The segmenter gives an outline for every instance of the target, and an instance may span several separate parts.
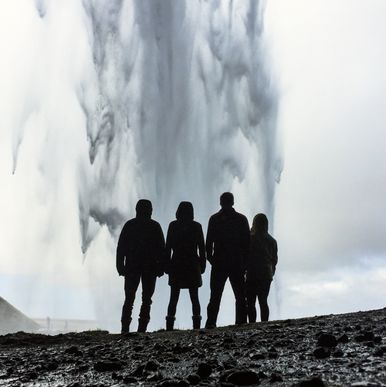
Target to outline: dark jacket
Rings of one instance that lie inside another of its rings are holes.
[[[207,259],[212,265],[229,269],[236,266],[244,269],[249,250],[250,231],[247,218],[232,208],[226,210],[222,209],[217,213],[211,216],[209,221],[206,242]]]
[[[270,234],[266,233],[267,234],[259,234],[251,235],[251,239],[250,250],[247,263],[247,279],[252,280],[267,280],[271,281],[275,272],[278,259],[278,253],[277,242]]]
[[[169,275],[169,285],[179,288],[191,288],[200,287],[202,283],[201,275],[204,271],[206,262],[205,257],[205,248],[202,228],[199,223],[194,221],[184,222],[176,220],[170,223],[167,235],[166,244],[166,271]]]
[[[133,218],[125,224],[121,232],[118,243],[116,257],[116,262],[117,270],[120,275],[127,275],[133,272],[146,272],[158,274],[163,270],[163,262],[165,242],[162,230],[158,222],[151,219],[137,218]]]

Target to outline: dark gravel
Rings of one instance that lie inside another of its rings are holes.
[[[373,311],[251,324],[238,327],[232,326],[212,330],[160,332],[142,334],[132,333],[125,336],[108,334],[104,331],[99,331],[50,336],[22,333],[0,336],[0,386],[61,386],[65,387],[118,386],[219,386],[250,385],[273,386],[386,386],[386,309]]]

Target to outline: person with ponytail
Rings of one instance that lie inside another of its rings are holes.
[[[251,230],[250,249],[247,261],[247,275],[246,280],[247,302],[247,310],[249,323],[256,322],[256,298],[258,298],[260,310],[261,321],[268,321],[269,317],[268,295],[275,271],[278,260],[277,254],[278,250],[276,241],[268,232],[268,220],[265,214],[260,213],[254,217]]]

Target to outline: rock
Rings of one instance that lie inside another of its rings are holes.
[[[337,346],[338,343],[334,335],[325,333],[323,333],[319,335],[317,342],[318,346],[322,347],[326,347],[331,348]]]
[[[201,379],[199,375],[197,374],[190,374],[187,378],[187,379],[191,385],[196,385],[200,383]]]
[[[147,371],[157,371],[159,367],[159,363],[157,361],[153,360],[149,360],[146,364],[144,368]]]
[[[296,385],[299,387],[325,387],[325,385],[323,381],[319,377],[315,377],[313,378],[308,380],[302,381]]]
[[[159,381],[164,379],[164,378],[163,374],[159,372],[154,372],[156,373],[153,373],[148,376],[147,376],[146,380],[150,382]]]
[[[250,370],[239,370],[232,372],[227,378],[227,382],[229,382],[236,385],[242,386],[246,386],[255,384],[259,384],[260,381],[258,376],[254,371]]]
[[[51,361],[46,364],[45,368],[49,373],[49,371],[53,371],[57,369],[59,365],[58,364],[56,361]]]
[[[270,383],[281,382],[283,382],[283,379],[281,375],[276,373],[272,373],[270,380]]]
[[[137,383],[137,379],[135,377],[131,376],[125,376],[123,379],[123,383],[126,384],[131,384],[129,383],[135,384]]]
[[[65,351],[65,353],[70,354],[77,356],[82,356],[83,353],[82,352],[77,346],[72,346],[68,348]]]
[[[200,363],[197,370],[197,374],[201,377],[199,378],[205,379],[209,377],[211,375],[212,371],[212,366],[207,363]]]
[[[349,341],[349,339],[347,335],[345,334],[344,334],[338,338],[338,343],[348,343]]]
[[[361,334],[357,335],[355,338],[356,341],[359,342],[363,342],[374,341],[375,337],[374,333],[371,331],[362,331]]]
[[[384,353],[384,352],[383,348],[377,348],[374,353],[373,355],[377,357],[383,357]]]
[[[145,367],[145,365],[141,364],[143,365],[139,365],[132,374],[132,376],[137,377],[141,377],[143,374]]]
[[[328,357],[330,356],[330,352],[327,348],[323,347],[319,347],[315,349],[313,353],[315,357],[315,358],[319,359],[323,359]]]
[[[113,361],[100,361],[94,364],[94,370],[98,372],[117,371],[121,369],[123,367],[122,366],[121,362]]]
[[[343,356],[344,354],[342,350],[341,349],[337,349],[333,352],[332,356],[338,358],[344,357]]]
[[[187,381],[183,380],[177,380],[173,379],[171,380],[165,380],[158,384],[157,386],[162,387],[188,387],[189,385],[189,383]]]

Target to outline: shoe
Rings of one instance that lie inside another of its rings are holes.
[[[201,327],[201,318],[202,320],[201,316],[197,315],[198,316],[192,316],[193,324],[193,329],[200,329]]]
[[[130,327],[131,319],[128,320],[124,322],[121,322],[121,334],[126,334],[130,332]]]
[[[148,323],[149,323],[149,319],[147,319],[139,318],[138,323],[138,327],[137,332],[146,332]]]
[[[175,317],[171,316],[166,316],[166,330],[169,331],[173,331],[174,329],[174,327]]]

